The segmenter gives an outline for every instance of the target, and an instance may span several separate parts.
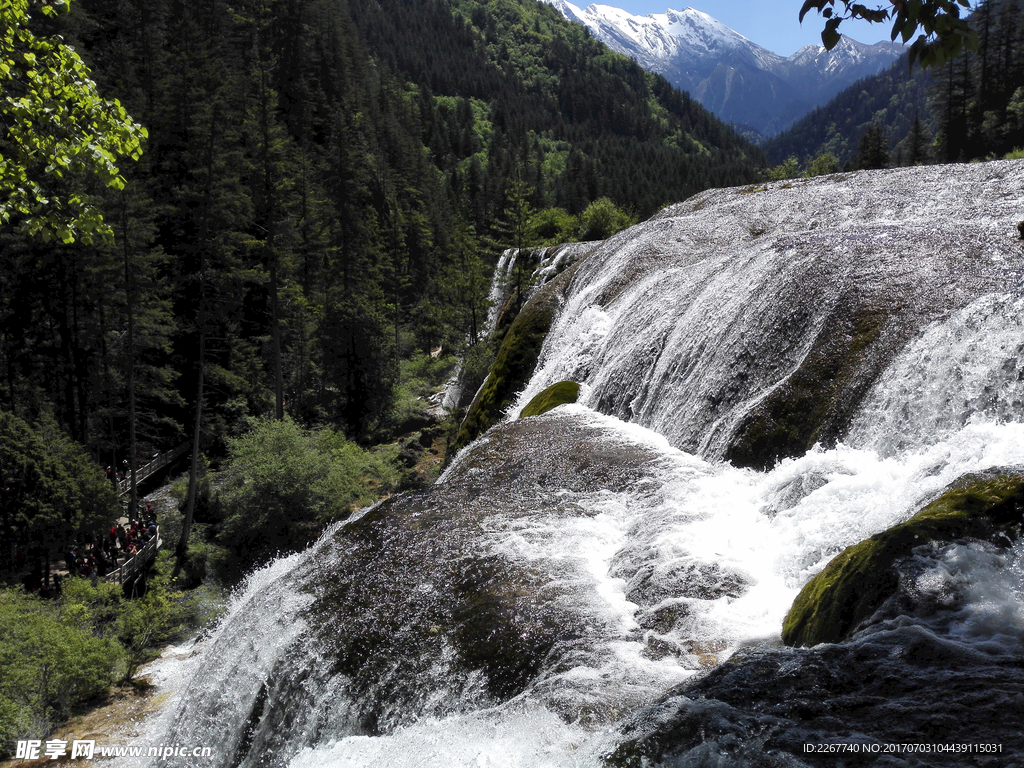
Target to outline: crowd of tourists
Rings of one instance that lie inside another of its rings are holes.
[[[131,521],[127,527],[119,522],[112,525],[106,533],[87,532],[78,535],[75,542],[66,548],[64,555],[66,569],[70,576],[79,575],[88,578],[95,576],[103,578],[119,566],[119,558],[123,562],[132,558],[153,538],[157,536],[157,525],[155,512],[151,503],[148,503],[144,512],[139,518]]]
[[[11,561],[0,563],[0,570],[22,575],[18,577],[26,591],[45,598],[56,597],[61,594],[64,579],[75,576],[92,579],[94,585],[99,579],[109,575],[141,551],[158,533],[156,514],[151,503],[136,518],[125,524],[115,522],[107,531],[79,533],[72,542],[61,549],[67,574],[52,573],[48,579],[49,568],[44,569],[43,564],[49,557],[49,548],[20,544],[15,547]]]
[[[114,522],[108,530],[83,532],[76,535],[73,541],[60,548],[68,575],[53,573],[51,583],[49,563],[52,543],[9,543],[0,548],[0,585],[20,581],[25,590],[48,598],[61,594],[62,578],[69,576],[80,576],[97,580],[110,574],[141,551],[157,534],[156,515],[152,503],[147,503],[144,509],[129,509],[130,502],[121,487],[119,494],[123,516],[129,519],[127,523]],[[130,474],[130,462],[125,458],[118,469],[113,464],[106,467],[107,478],[116,485],[123,483]],[[164,454],[158,452],[148,459],[138,459],[135,463],[137,471],[159,461]],[[180,454],[180,450],[165,456],[169,460]]]

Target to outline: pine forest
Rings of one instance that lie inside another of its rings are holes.
[[[460,348],[485,309],[489,273],[503,247],[574,237],[573,225],[588,206],[603,197],[640,218],[706,187],[754,180],[761,155],[694,102],[564,21],[548,6],[531,1],[497,0],[484,4],[421,0],[384,6],[369,0],[272,0],[201,3],[82,0],[57,22],[65,39],[83,54],[102,93],[117,97],[150,134],[141,161],[127,164],[125,190],[91,189],[116,237],[102,244],[39,242],[14,223],[2,229],[0,406],[29,422],[48,414],[100,464],[117,464],[128,452],[130,406],[136,415],[138,452],[150,452],[191,435],[200,401],[203,436],[211,452],[249,416],[289,416],[304,424],[329,423],[362,440],[385,422],[398,382],[400,360],[419,351]],[[524,220],[548,223],[525,233]]]

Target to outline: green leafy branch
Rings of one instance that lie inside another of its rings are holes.
[[[49,240],[92,242],[95,238],[112,239],[112,231],[80,186],[83,178],[92,178],[107,186],[122,190],[126,182],[117,165],[118,157],[140,158],[147,130],[133,121],[119,101],[102,99],[81,57],[58,36],[39,37],[30,29],[29,0],[0,0],[0,17],[5,21],[0,33],[0,124],[4,128],[0,144],[0,225],[19,221],[31,234]],[[32,6],[50,18],[69,9],[69,0],[40,0]]]
[[[916,60],[924,67],[940,65],[952,58],[963,48],[976,49],[977,35],[966,18],[961,18],[961,8],[970,10],[970,0],[890,0],[891,10],[882,8],[871,9],[862,4],[841,0],[843,7],[841,13],[836,10],[836,0],[805,0],[799,15],[800,22],[811,9],[817,10],[826,21],[821,37],[825,48],[830,51],[840,40],[839,26],[845,19],[856,18],[878,23],[892,19],[891,39],[895,41],[898,37],[906,44],[921,30],[909,49],[909,60],[911,67]]]

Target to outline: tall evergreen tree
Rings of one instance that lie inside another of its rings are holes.
[[[863,169],[879,169],[888,167],[890,159],[889,146],[888,141],[881,127],[873,124],[868,127],[861,136],[858,149],[857,167]]]

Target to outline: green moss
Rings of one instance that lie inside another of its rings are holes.
[[[521,412],[520,418],[524,418],[541,415],[560,405],[575,403],[578,399],[580,387],[578,383],[570,381],[562,381],[548,387],[533,398]]]
[[[784,620],[782,636],[786,645],[805,646],[845,640],[897,590],[898,578],[894,565],[896,559],[910,555],[915,547],[932,542],[948,542],[968,538],[1006,541],[1007,535],[1018,535],[1024,508],[1024,477],[1017,475],[1000,475],[993,478],[969,476],[953,484],[945,493],[906,522],[895,526],[841,552],[816,576],[805,585]]]
[[[500,347],[493,365],[480,391],[470,406],[450,454],[467,445],[500,420],[502,414],[528,382],[534,370],[544,340],[563,297],[564,292],[577,268],[578,262],[539,290],[526,304],[512,323]]]

